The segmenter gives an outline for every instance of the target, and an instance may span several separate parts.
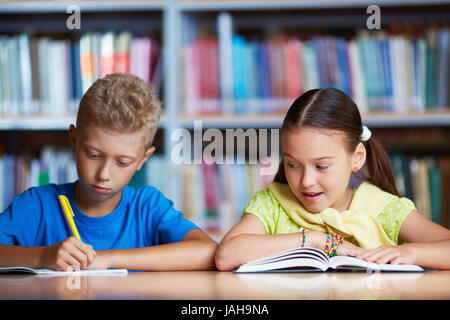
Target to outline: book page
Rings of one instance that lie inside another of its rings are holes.
[[[359,267],[365,269],[377,270],[384,271],[419,271],[420,273],[424,269],[416,265],[412,265],[400,264],[396,265],[392,264],[380,264],[369,262],[352,257],[344,256],[335,256],[330,259],[330,267],[334,269],[338,269],[344,267]]]
[[[238,273],[243,272],[260,272],[277,270],[278,271],[286,269],[290,269],[292,270],[299,269],[297,270],[306,269],[319,269],[325,272],[329,267],[328,265],[320,261],[314,259],[308,258],[293,258],[287,260],[273,261],[265,263],[253,264],[245,264],[241,266],[236,270],[234,272]]]
[[[307,247],[301,247],[299,248],[295,248],[287,250],[273,254],[260,258],[251,261],[247,263],[248,265],[261,264],[267,263],[273,261],[278,261],[290,259],[298,257],[308,257],[315,260],[320,261],[328,265],[329,260],[325,253],[319,249]]]
[[[243,272],[260,272],[272,270],[277,270],[290,269],[297,270],[310,268],[319,269],[323,271],[327,270],[329,262],[328,258],[323,251],[313,248],[305,247],[296,248],[287,250],[261,258],[249,262],[241,266],[235,271],[236,273]]]

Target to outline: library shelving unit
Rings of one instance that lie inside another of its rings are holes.
[[[333,42],[342,39],[347,42],[364,39],[379,31],[368,30],[366,24],[369,14],[365,11],[372,3],[368,1],[351,0],[299,1],[216,1],[163,0],[159,1],[81,1],[77,2],[47,1],[0,2],[0,35],[37,32],[44,34],[64,33],[68,36],[90,31],[129,30],[139,33],[158,33],[161,39],[162,87],[160,94],[164,104],[165,113],[161,125],[159,146],[167,166],[164,172],[168,195],[180,210],[184,204],[182,166],[172,164],[171,151],[176,144],[171,135],[175,129],[182,128],[194,131],[194,121],[202,121],[202,129],[279,128],[285,111],[294,98],[273,94],[271,107],[262,110],[258,108],[261,96],[267,97],[262,89],[250,85],[257,79],[248,77],[250,66],[261,73],[265,66],[263,62],[257,65],[248,60],[242,62],[235,48],[236,42],[244,50],[258,50],[248,44],[261,48],[273,42],[283,43],[297,37],[303,44],[313,38],[318,40],[314,45],[320,46],[325,38]],[[423,100],[410,102],[411,107],[404,105],[406,99],[394,108],[377,108],[375,113],[370,105],[362,110],[363,119],[390,152],[406,152],[410,155],[450,158],[450,112],[448,96],[441,93],[448,90],[448,58],[436,56],[436,63],[444,63],[435,84],[441,85],[439,101],[444,101],[444,105],[430,105],[422,91]],[[381,10],[381,30],[400,38],[403,33],[424,38],[428,28],[447,30],[445,40],[436,41],[448,53],[448,31],[450,19],[450,2],[437,0],[424,1],[410,0],[376,1]],[[51,131],[60,136],[74,120],[74,114],[57,117],[0,116],[0,138],[27,132]],[[67,6],[77,4],[81,13],[81,31],[66,30]],[[440,224],[449,225],[449,200],[442,200]],[[410,80],[412,74],[408,71],[402,77],[390,79],[393,88],[405,79]],[[376,70],[367,66],[358,71],[365,76],[371,70],[376,83]],[[373,97],[374,89],[360,84],[359,90]],[[448,172],[439,181],[448,193]],[[321,82],[316,79],[317,86],[338,86],[342,83]],[[415,93],[414,89],[401,89],[406,98]],[[391,68],[397,67],[398,59],[391,58]],[[260,97],[249,97],[244,95],[250,91]],[[311,46],[309,53],[310,60],[315,47]],[[419,54],[414,47],[409,54]],[[236,84],[243,81],[244,90]],[[201,84],[194,82],[205,76]],[[238,62],[244,69],[235,69]],[[423,50],[423,40],[417,50]],[[421,82],[419,88],[429,88]],[[280,89],[274,86],[272,93]],[[282,82],[285,87],[291,83]]]

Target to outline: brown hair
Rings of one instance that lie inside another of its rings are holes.
[[[158,123],[162,113],[161,103],[152,90],[144,81],[137,77],[130,74],[116,73],[107,75],[100,79],[94,82],[81,99],[76,122],[77,129],[92,125],[106,128],[115,131],[125,133],[135,133],[141,131],[147,135],[147,140],[145,148],[150,147],[157,130]]]
[[[355,103],[343,92],[334,88],[329,88],[325,89],[315,89],[306,92],[296,99],[289,109],[284,119],[281,130],[294,129],[299,129],[303,127],[311,127],[327,129],[339,131],[344,134],[347,150],[351,153],[355,151],[357,146],[361,141],[360,137],[363,131],[361,117],[358,109]],[[368,141],[362,142],[366,149],[366,161],[363,172],[363,176],[358,176],[359,179],[365,180],[377,186],[381,189],[394,195],[401,196],[396,186],[394,174],[388,157],[382,145],[372,136]],[[287,184],[287,180],[285,174],[283,160],[281,162],[277,173],[273,181]]]

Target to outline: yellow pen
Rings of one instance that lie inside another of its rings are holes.
[[[67,220],[72,231],[74,237],[81,241],[81,239],[76,226],[74,220],[73,221],[74,214],[71,207],[69,202],[66,196],[62,195],[59,195],[58,198],[60,202],[62,208],[65,214]]]

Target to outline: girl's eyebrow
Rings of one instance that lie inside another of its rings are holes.
[[[313,160],[319,160],[332,159],[336,158],[333,156],[324,156],[320,157],[312,159]],[[290,157],[294,159],[295,159],[297,158],[293,156],[286,152],[283,152],[283,156],[287,156]]]

